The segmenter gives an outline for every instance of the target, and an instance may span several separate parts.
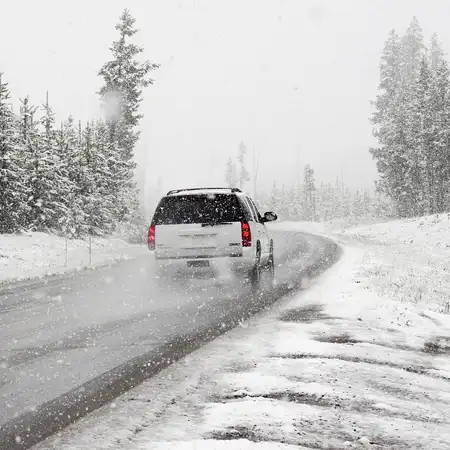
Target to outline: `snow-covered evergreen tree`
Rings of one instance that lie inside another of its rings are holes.
[[[433,198],[433,204],[436,212],[443,212],[449,209],[448,199],[450,196],[449,184],[450,180],[450,71],[447,61],[443,59],[437,61],[436,70],[430,88],[430,107],[433,112],[434,129],[433,138],[434,159],[433,163],[434,181],[430,194]]]
[[[59,229],[68,212],[67,205],[68,186],[67,185],[67,174],[64,170],[64,166],[61,162],[58,148],[57,135],[54,126],[54,115],[49,105],[48,99],[41,109],[43,114],[40,120],[41,130],[34,148],[31,148],[31,187],[30,204],[32,216],[32,228],[39,231],[45,231]]]
[[[10,104],[10,93],[7,83],[4,82],[0,72],[0,233],[13,233],[25,226],[24,220],[27,214],[27,199],[28,191],[27,187],[24,183],[25,173],[25,156],[23,148],[20,144],[18,133],[18,126]]]
[[[314,221],[316,219],[315,202],[316,189],[315,184],[314,171],[309,164],[304,167],[304,177],[302,189],[303,191],[303,206],[302,208],[304,220],[310,221]]]
[[[242,141],[239,146],[239,149],[237,159],[239,167],[239,186],[241,190],[244,189],[245,183],[246,183],[251,180],[250,179],[250,175],[246,167],[245,161],[247,153],[247,149],[244,143]]]
[[[225,181],[228,187],[236,187],[237,183],[236,166],[231,157],[229,157],[226,164],[225,177]]]
[[[267,209],[271,211],[275,211],[280,209],[278,209],[282,203],[281,194],[276,182],[274,180],[267,205]],[[281,217],[281,212],[279,212],[279,213]]]
[[[93,175],[93,195],[92,202],[95,212],[95,218],[91,223],[92,227],[102,233],[108,233],[112,231],[114,227],[114,207],[115,203],[111,191],[111,175],[110,171],[112,155],[110,153],[110,148],[108,144],[108,131],[105,123],[101,121],[97,121],[93,126],[93,149],[91,154],[90,169]]]
[[[317,217],[321,220],[326,221],[330,220],[335,217],[336,192],[332,184],[328,183],[322,183],[319,188],[317,194],[317,202],[316,211]]]
[[[110,160],[110,173],[114,179],[113,194],[116,201],[115,211],[117,215],[116,220],[123,221],[135,213],[131,211],[136,203],[131,199],[137,197],[133,193],[130,197],[130,192],[135,189],[134,176],[135,164],[133,159],[135,147],[139,137],[138,125],[143,116],[139,109],[142,99],[142,90],[154,82],[148,75],[159,66],[148,61],[142,62],[137,58],[144,50],[129,41],[138,31],[135,27],[135,20],[127,9],[121,16],[116,28],[119,33],[118,39],[113,42],[111,49],[113,56],[111,60],[104,64],[99,73],[103,79],[104,83],[99,92],[105,112],[110,142],[109,152],[116,154]]]
[[[388,118],[391,111],[392,105],[400,88],[402,79],[401,69],[402,65],[401,58],[401,45],[400,38],[395,30],[391,30],[382,52],[380,67],[380,77],[379,92],[374,103],[375,109],[372,119],[374,125],[381,127]],[[380,133],[382,134],[383,130],[379,128],[374,129],[376,137]]]
[[[444,58],[444,52],[440,44],[438,36],[435,32],[432,36],[429,48],[429,64],[433,72],[436,72],[439,64]]]
[[[83,171],[84,168],[81,148],[78,134],[73,117],[71,115],[63,124],[61,129],[57,134],[59,151],[62,164],[66,167],[67,177],[67,196],[68,210],[66,215],[60,224],[63,234],[70,238],[82,236],[85,232],[86,215],[84,209],[84,200],[82,194],[82,179],[84,178]]]
[[[139,134],[136,128],[143,116],[139,111],[139,107],[142,100],[142,90],[154,81],[149,77],[149,73],[160,66],[149,61],[141,62],[137,58],[144,50],[129,41],[138,31],[135,27],[135,20],[128,10],[124,10],[115,28],[119,33],[119,38],[113,42],[111,49],[113,55],[113,59],[104,64],[99,73],[105,83],[99,91],[109,126],[117,126],[115,136],[122,154],[127,159],[131,160]]]
[[[434,124],[433,119],[434,113],[431,107],[430,96],[430,90],[432,74],[425,56],[422,59],[420,68],[416,80],[411,89],[411,101],[408,106],[410,118],[408,130],[408,139],[407,154],[411,185],[411,203],[409,206],[410,213],[417,216],[433,212],[431,192],[434,181],[434,142]]]
[[[373,212],[374,206],[374,200],[369,191],[364,189],[362,203],[363,217],[375,217],[374,210]]]
[[[366,212],[366,208],[365,201],[367,201],[367,199],[366,194],[362,195],[361,194],[359,190],[357,190],[353,199],[352,212],[352,216],[355,218],[362,218],[365,216]]]
[[[96,184],[94,162],[94,156],[95,150],[93,142],[93,130],[89,122],[81,131],[81,145],[80,172],[81,170],[80,185],[80,189],[83,207],[83,211],[85,216],[84,230],[84,234],[91,235],[100,234],[100,230],[97,226],[96,215]]]
[[[407,80],[415,80],[416,75],[420,68],[425,52],[425,47],[422,29],[417,18],[414,16],[402,39],[401,44],[401,58],[403,77]]]
[[[378,184],[379,191],[391,196],[397,203],[400,216],[406,215],[409,207],[406,199],[407,187],[408,169],[405,152],[406,148],[406,127],[409,119],[403,114],[408,112],[408,106],[410,98],[408,89],[401,89],[403,76],[402,69],[402,50],[401,41],[395,30],[391,30],[381,56],[379,93],[374,104],[375,110],[372,117],[372,122],[374,126],[374,136],[378,139],[379,147],[370,150],[375,159],[380,177]]]
[[[39,146],[39,137],[38,122],[35,117],[38,108],[31,103],[28,96],[20,100],[20,115],[18,125],[18,141],[24,155],[24,169],[22,181],[27,190],[26,207],[26,213],[24,217],[24,228],[29,229],[33,222],[33,194],[32,187],[35,181],[35,161],[34,154],[37,150]]]
[[[379,95],[374,103],[375,111],[372,117],[375,136],[378,140],[379,146],[371,151],[376,161],[380,179],[377,185],[380,193],[384,193],[394,200],[398,216],[403,217],[437,212],[443,209],[443,200],[446,195],[445,188],[447,176],[449,139],[448,124],[448,106],[449,72],[436,36],[432,38],[430,47],[427,54],[423,41],[422,29],[415,17],[401,40],[395,33],[391,32],[382,54],[380,73]]]

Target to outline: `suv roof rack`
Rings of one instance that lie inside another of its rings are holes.
[[[200,188],[191,188],[179,189],[171,190],[166,194],[167,196],[175,194],[180,192],[187,191],[193,191],[214,190],[221,190],[230,191],[233,193],[238,192],[242,192],[239,188],[209,187],[204,187]]]

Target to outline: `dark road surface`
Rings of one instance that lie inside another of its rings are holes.
[[[277,287],[272,292],[254,296],[250,287],[225,276],[218,283],[213,280],[196,280],[184,283],[177,282],[170,286],[157,286],[151,276],[153,264],[151,254],[146,257],[95,270],[53,279],[47,282],[17,285],[0,292],[0,449],[25,448],[123,392],[189,352],[268,305],[295,287],[305,273],[310,275],[329,266],[335,259],[337,248],[323,238],[291,232],[274,232]]]

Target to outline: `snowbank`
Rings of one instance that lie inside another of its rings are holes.
[[[361,270],[361,276],[368,279],[372,288],[380,295],[396,300],[410,302],[425,306],[439,312],[450,314],[450,213],[431,216],[393,221],[350,228],[341,228],[339,223],[284,222],[277,225],[279,229],[294,230],[326,236],[336,240],[341,244],[364,249],[366,263]]]
[[[38,450],[103,448],[114,449],[151,449],[256,448],[305,448],[392,449],[448,449],[450,440],[450,420],[447,413],[450,400],[450,316],[431,310],[425,302],[418,305],[405,301],[409,296],[412,277],[406,277],[392,297],[377,286],[389,273],[378,275],[380,264],[392,264],[390,258],[402,254],[403,262],[415,264],[413,256],[427,247],[430,241],[419,236],[424,230],[405,221],[348,231],[339,237],[345,250],[341,261],[302,292],[277,304],[268,312],[247,322],[163,371],[157,376],[39,446]],[[418,245],[417,249],[406,243],[406,230],[398,230],[408,223]],[[436,281],[437,271],[428,273],[428,284],[435,285]],[[429,230],[443,227],[429,223]],[[423,258],[432,258],[433,250]],[[297,227],[306,231],[300,223]]]
[[[65,239],[57,236],[43,233],[28,233],[20,235],[10,235],[0,234],[0,282],[26,279],[62,273],[69,271],[82,269],[89,266],[93,267],[112,262],[137,256],[144,253],[147,249],[141,245],[132,245],[119,238],[92,238],[92,260],[90,266],[89,249],[89,242],[82,240],[68,240],[67,245],[67,262],[66,258],[66,243]]]
[[[385,244],[407,244],[416,248],[419,246],[433,252],[438,249],[450,249],[450,214],[440,214],[431,216],[393,221],[362,226],[351,228],[342,232],[350,236],[356,237],[368,241],[381,242]]]
[[[364,276],[370,279],[372,287],[380,294],[395,300],[410,302],[426,306],[436,311],[450,314],[450,215],[446,214],[389,222],[368,226],[364,226],[342,231],[340,237],[344,242],[358,244],[367,249],[366,259],[373,263],[364,271]]]

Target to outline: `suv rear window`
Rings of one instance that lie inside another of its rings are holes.
[[[219,194],[207,195],[204,194],[200,195],[172,196],[163,198],[157,208],[153,220],[153,225],[214,223],[227,222],[239,222],[244,220],[243,213],[239,200],[235,195],[225,194]]]

